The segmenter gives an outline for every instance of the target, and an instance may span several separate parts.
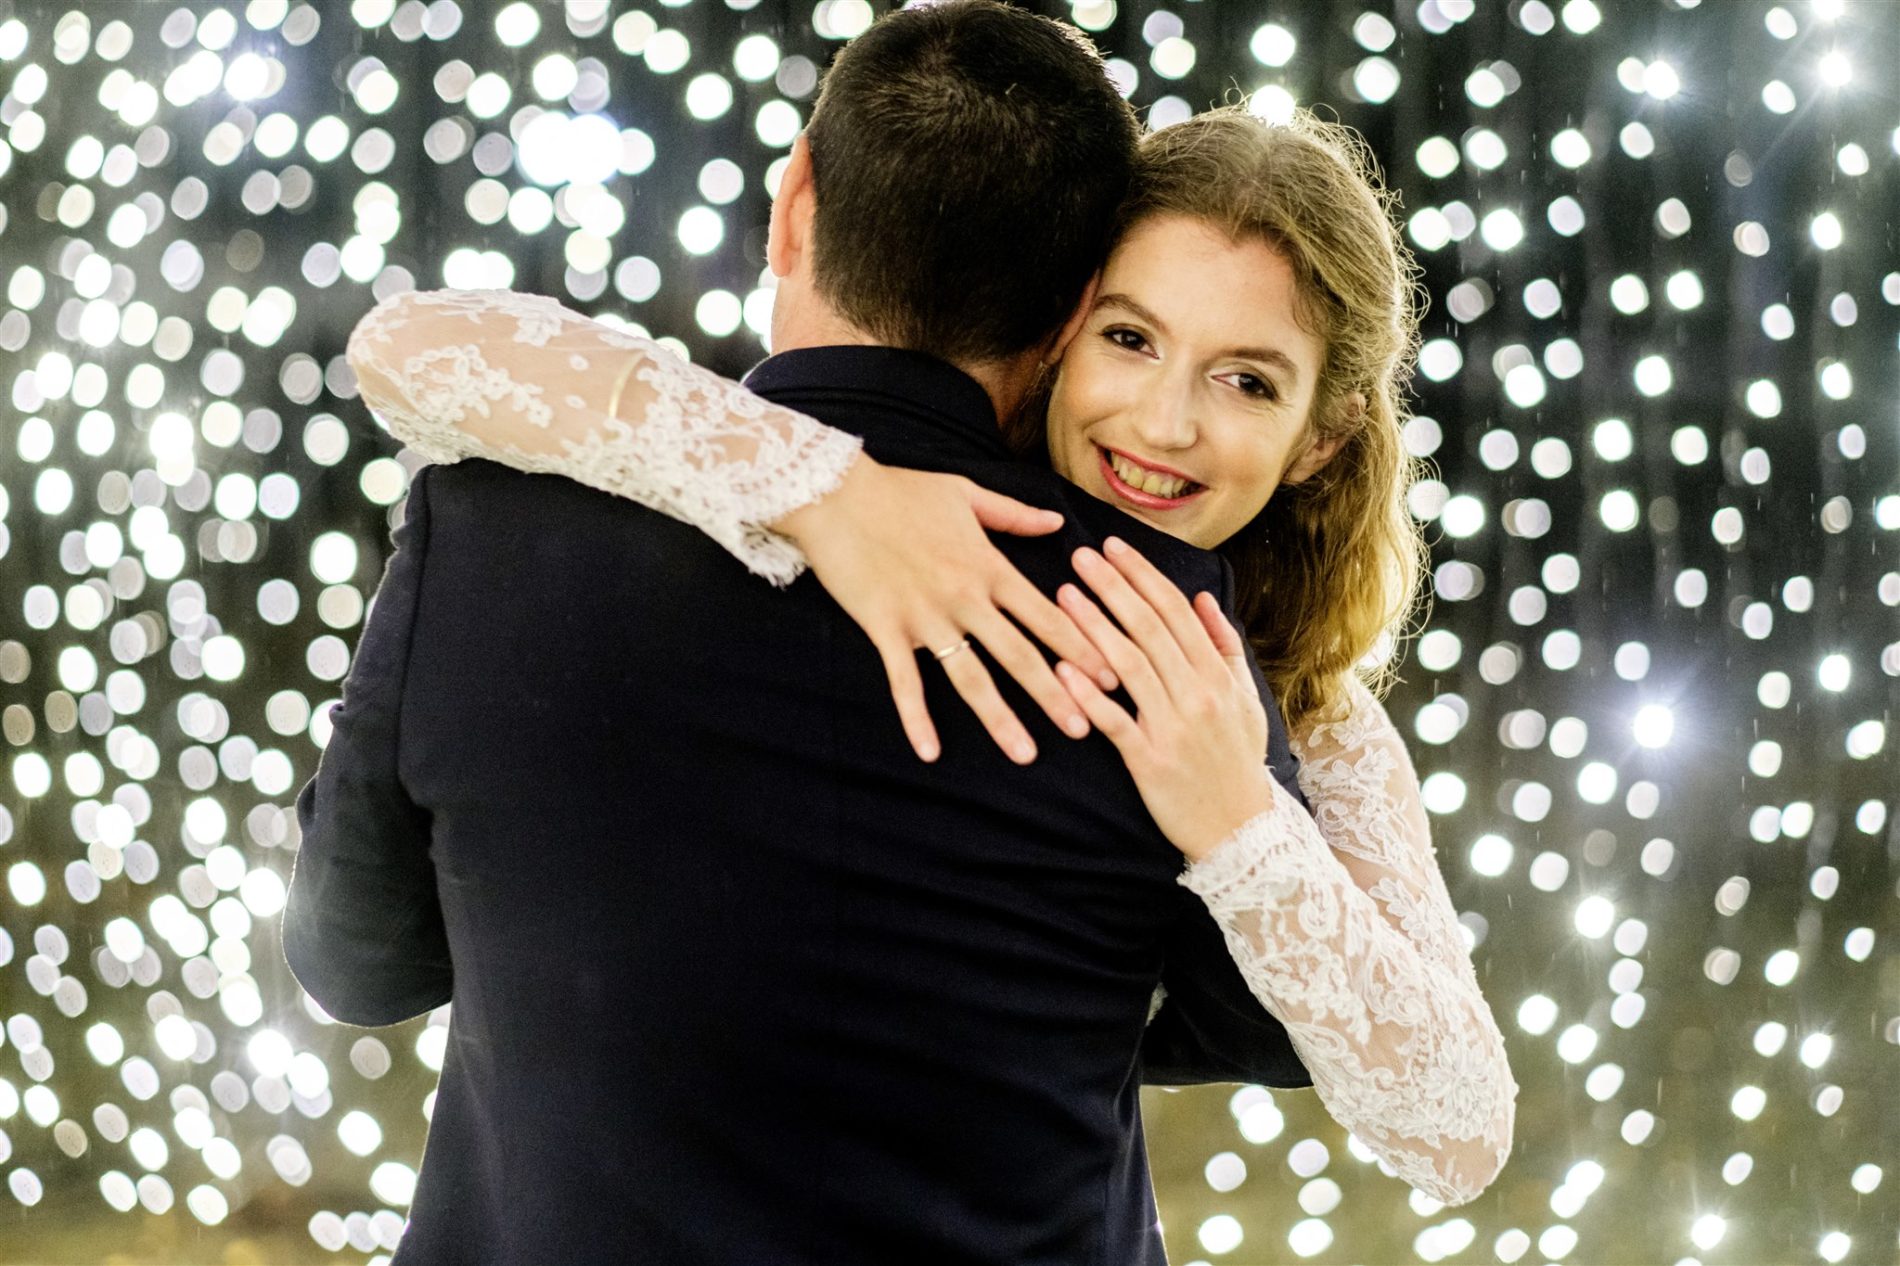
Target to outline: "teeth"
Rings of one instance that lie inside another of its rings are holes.
[[[1171,499],[1180,497],[1191,486],[1190,481],[1149,471],[1135,465],[1110,450],[1109,455],[1111,464],[1117,475],[1123,482],[1136,489],[1158,496]]]

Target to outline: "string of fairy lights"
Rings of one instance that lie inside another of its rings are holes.
[[[1900,7],[1877,0],[1050,1],[1103,48],[1113,78],[1155,128],[1241,95],[1268,120],[1317,104],[1364,131],[1380,156],[1431,297],[1406,443],[1434,466],[1408,500],[1433,537],[1433,611],[1388,705],[1412,742],[1439,855],[1522,1086],[1513,1159],[1492,1191],[1455,1211],[1403,1186],[1305,1093],[1228,1086],[1145,1092],[1152,1164],[1171,1260],[1843,1262],[1891,1257],[1900,1221],[1885,1173],[1900,1147],[1883,1095],[1900,1065],[1900,1003],[1885,942],[1900,895],[1893,714],[1900,691],[1900,105]],[[0,1241],[59,1218],[109,1227],[153,1213],[210,1232],[288,1209],[314,1256],[386,1261],[400,1234],[445,1047],[447,1012],[375,1032],[333,1024],[282,965],[276,929],[296,843],[294,795],[314,771],[416,457],[380,432],[353,396],[343,337],[378,296],[410,286],[513,287],[552,295],[736,376],[764,353],[773,292],[763,253],[768,202],[831,53],[886,8],[862,0],[250,3],[89,7],[17,2],[0,21],[0,334],[9,393],[0,439]]]

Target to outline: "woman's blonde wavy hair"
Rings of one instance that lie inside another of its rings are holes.
[[[1421,530],[1406,507],[1406,493],[1426,467],[1404,447],[1405,389],[1416,353],[1423,294],[1393,216],[1396,196],[1384,188],[1369,147],[1354,130],[1299,108],[1287,123],[1271,123],[1231,104],[1153,132],[1142,141],[1134,184],[1117,220],[1116,238],[1157,215],[1185,215],[1217,225],[1237,241],[1261,241],[1286,257],[1296,278],[1296,320],[1326,348],[1309,421],[1309,439],[1342,436],[1344,444],[1318,473],[1300,484],[1281,484],[1255,519],[1219,547],[1236,571],[1237,613],[1289,726],[1334,712],[1353,673],[1380,696],[1391,683],[1400,645],[1422,614],[1420,580],[1430,558]],[[1046,408],[1034,406],[1020,415],[1009,437],[1019,451],[1046,445]]]

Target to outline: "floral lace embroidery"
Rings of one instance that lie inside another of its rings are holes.
[[[1342,707],[1290,736],[1313,812],[1310,817],[1291,796],[1276,790],[1274,808],[1250,821],[1185,871],[1177,881],[1200,895],[1216,918],[1253,994],[1282,1023],[1331,1116],[1354,1133],[1408,1184],[1448,1205],[1467,1204],[1490,1185],[1511,1153],[1517,1091],[1500,1031],[1479,986],[1432,844],[1410,760],[1382,705],[1355,678]]]
[[[571,311],[549,297],[509,290],[450,290],[401,292],[378,303],[356,324],[346,349],[365,401],[395,436],[434,462],[482,456],[522,470],[557,474],[651,507],[702,530],[757,574],[777,585],[790,584],[808,564],[801,550],[765,525],[835,489],[863,444],[858,437],[772,403],[648,340]],[[616,418],[605,410],[629,355],[642,358],[621,392]]]

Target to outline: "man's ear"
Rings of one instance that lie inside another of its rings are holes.
[[[767,245],[767,262],[775,276],[783,278],[792,274],[811,250],[811,230],[815,201],[812,176],[812,161],[806,137],[802,132],[794,141],[788,161],[773,199]]]
[[[1098,270],[1090,279],[1075,309],[1043,357],[1043,365],[1053,364],[1061,359],[1069,345],[1079,333],[1094,305],[1101,279],[1102,271]]]

